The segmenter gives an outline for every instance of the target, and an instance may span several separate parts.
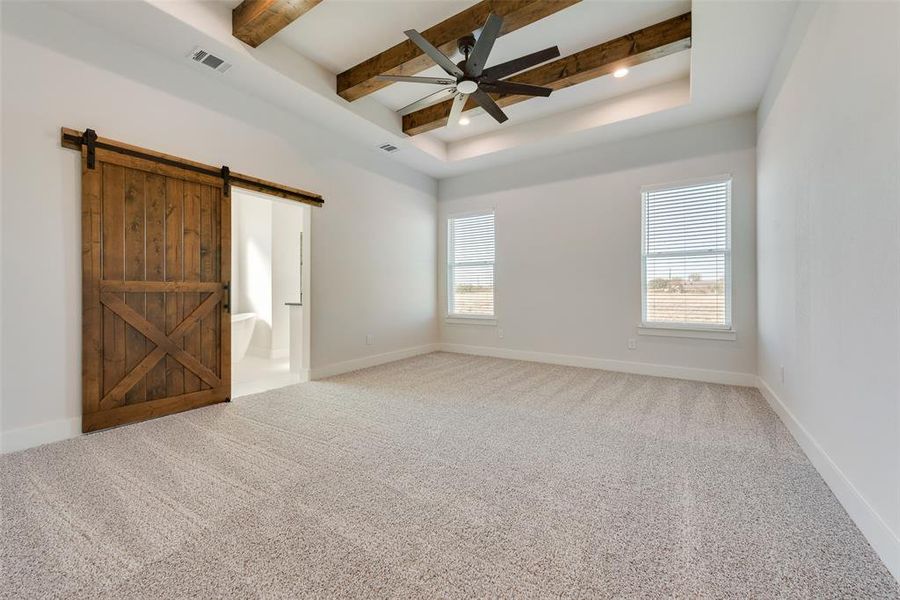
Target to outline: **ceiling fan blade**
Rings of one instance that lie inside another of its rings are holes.
[[[497,82],[484,82],[479,85],[480,89],[492,93],[509,94],[548,97],[554,91],[550,88],[542,87],[505,81]]]
[[[489,14],[485,24],[471,53],[468,57],[465,64],[466,75],[470,77],[477,77],[481,75],[489,55],[500,32],[503,23],[503,19],[495,14]]]
[[[408,30],[404,32],[411,41],[412,41],[437,64],[449,74],[455,77],[460,77],[464,76],[463,71],[445,55],[424,38],[420,33],[415,30]]]
[[[489,114],[499,123],[505,122],[508,118],[507,116],[490,96],[485,92],[479,89],[471,95],[474,100]]]
[[[440,90],[422,98],[396,111],[402,116],[404,116],[420,109],[428,107],[445,100],[455,94],[455,87],[451,87]]]
[[[458,124],[460,116],[461,116],[469,95],[460,93],[455,96],[448,120],[448,126],[452,126]]]
[[[397,76],[380,75],[374,78],[378,80],[396,82],[419,83],[441,85],[456,85],[456,79],[434,77]]]
[[[542,50],[496,65],[484,70],[482,74],[483,79],[494,80],[498,80],[549,60],[560,57],[560,52],[557,46]]]

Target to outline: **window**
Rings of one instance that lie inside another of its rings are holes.
[[[490,211],[456,216],[448,218],[448,316],[453,317],[490,319],[494,318],[494,267],[495,251],[494,228],[494,212]]]
[[[731,330],[731,251],[730,228],[731,177],[718,177],[689,183],[645,187],[642,191],[642,323],[644,327]]]

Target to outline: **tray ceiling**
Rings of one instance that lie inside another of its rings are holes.
[[[326,0],[277,34],[276,39],[333,73],[339,73],[406,39],[402,31],[411,28],[423,30],[475,4],[472,0],[454,1]],[[647,2],[584,0],[577,4],[499,38],[494,46],[488,66],[557,44],[563,57],[689,11],[691,6],[688,0],[667,0]],[[623,79],[605,76],[553,93],[552,97],[531,99],[505,109],[510,118],[506,124],[499,124],[478,109],[472,115],[469,126],[455,124],[422,134],[443,142],[453,142],[567,111],[664,83],[688,77],[690,69],[690,50],[637,66]],[[369,98],[395,111],[441,88],[412,84],[396,83],[372,94]],[[444,72],[437,65],[417,75],[424,76],[445,76]],[[452,59],[462,60],[458,54]]]

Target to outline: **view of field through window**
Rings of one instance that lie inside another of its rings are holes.
[[[645,323],[651,323],[729,327],[727,267],[730,249],[728,237],[728,196],[730,192],[730,180],[656,190],[644,193],[644,253]]]
[[[647,259],[647,322],[714,324],[724,324],[726,318],[725,309],[725,288],[724,255],[673,259]]]

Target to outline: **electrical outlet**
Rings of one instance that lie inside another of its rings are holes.
[[[627,348],[630,350],[635,350],[636,348],[636,339],[630,337],[627,341]]]
[[[504,332],[502,328],[498,328],[498,336],[501,340],[504,336]]]
[[[785,369],[784,365],[780,365],[780,377],[781,383],[785,383]]]
[[[374,345],[375,341],[375,337],[374,334],[367,334],[366,339],[366,345]]]

